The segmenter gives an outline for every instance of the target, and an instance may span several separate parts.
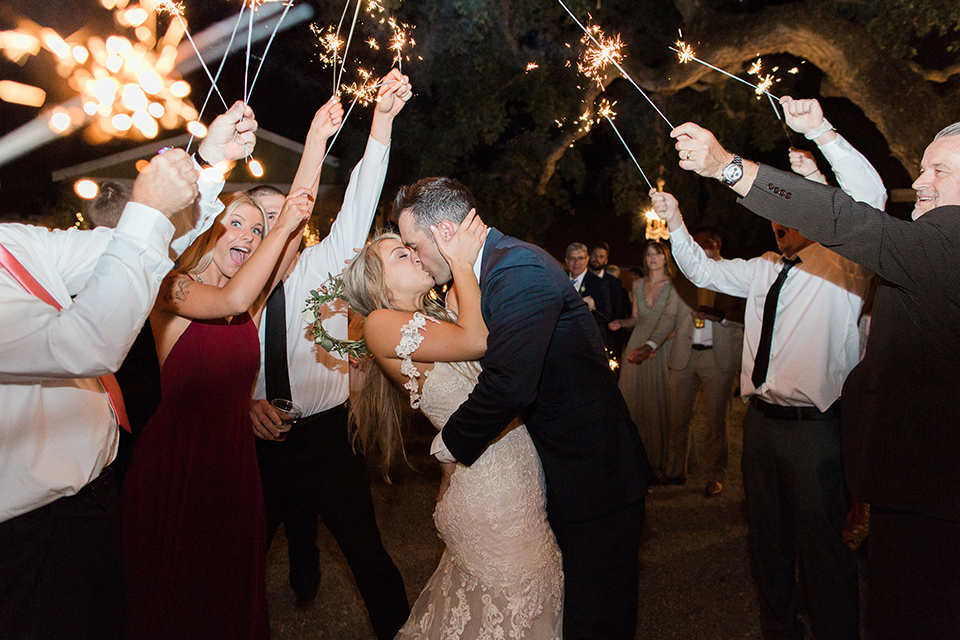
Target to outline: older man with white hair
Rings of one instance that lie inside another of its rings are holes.
[[[873,307],[873,320],[864,358],[848,377],[843,390],[842,441],[846,478],[853,497],[871,504],[867,622],[875,638],[960,638],[960,476],[956,469],[960,454],[960,432],[957,428],[956,399],[960,393],[960,239],[960,122],[941,129],[924,153],[920,175],[913,184],[918,196],[911,221],[902,221],[868,205],[857,202],[839,190],[745,160],[723,148],[709,131],[689,122],[672,131],[682,168],[722,181],[739,194],[741,204],[761,216],[794,229],[883,277]],[[787,120],[829,128],[817,105],[783,98]]]

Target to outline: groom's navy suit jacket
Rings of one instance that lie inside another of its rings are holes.
[[[470,466],[515,417],[522,416],[538,452],[546,476],[548,508],[569,521],[582,521],[606,515],[642,499],[654,478],[641,442],[605,356],[597,325],[587,306],[557,262],[542,249],[490,229],[484,249],[481,270],[482,312],[489,331],[486,354],[481,361],[483,371],[471,395],[442,429],[444,444],[459,461]]]

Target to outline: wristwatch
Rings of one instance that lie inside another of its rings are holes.
[[[721,181],[724,185],[731,186],[735,185],[743,176],[743,163],[742,158],[738,155],[734,155],[733,160],[723,168],[721,176]]]

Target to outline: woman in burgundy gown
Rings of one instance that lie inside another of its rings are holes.
[[[183,256],[179,267],[164,282],[151,317],[161,368],[162,401],[137,443],[121,496],[122,554],[125,585],[127,637],[131,640],[184,638],[269,639],[265,586],[266,545],[263,501],[249,412],[251,392],[259,366],[258,322],[267,296],[291,262],[299,245],[299,225],[313,210],[308,188],[290,194],[269,236],[264,212],[243,194],[236,194],[212,226]]]

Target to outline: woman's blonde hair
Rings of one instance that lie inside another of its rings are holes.
[[[250,205],[260,212],[263,219],[264,229],[263,237],[265,237],[269,229],[268,218],[262,207],[243,192],[234,192],[220,196],[225,205],[225,208],[216,218],[210,228],[200,235],[184,252],[178,260],[175,272],[183,274],[195,274],[203,272],[212,262],[214,249],[218,239],[225,231],[224,222],[238,207],[245,205]]]
[[[388,472],[395,458],[399,453],[406,461],[401,430],[403,404],[409,400],[405,392],[393,383],[374,358],[370,357],[362,387],[356,399],[351,403],[350,420],[352,441],[365,455],[379,451],[382,475],[389,481]],[[365,317],[376,309],[396,309],[387,290],[384,276],[385,266],[379,250],[380,244],[388,238],[402,242],[398,234],[381,231],[360,251],[343,272],[344,289],[352,309]],[[424,295],[419,306],[420,312],[443,321],[451,321],[452,317],[446,309],[436,301]]]

